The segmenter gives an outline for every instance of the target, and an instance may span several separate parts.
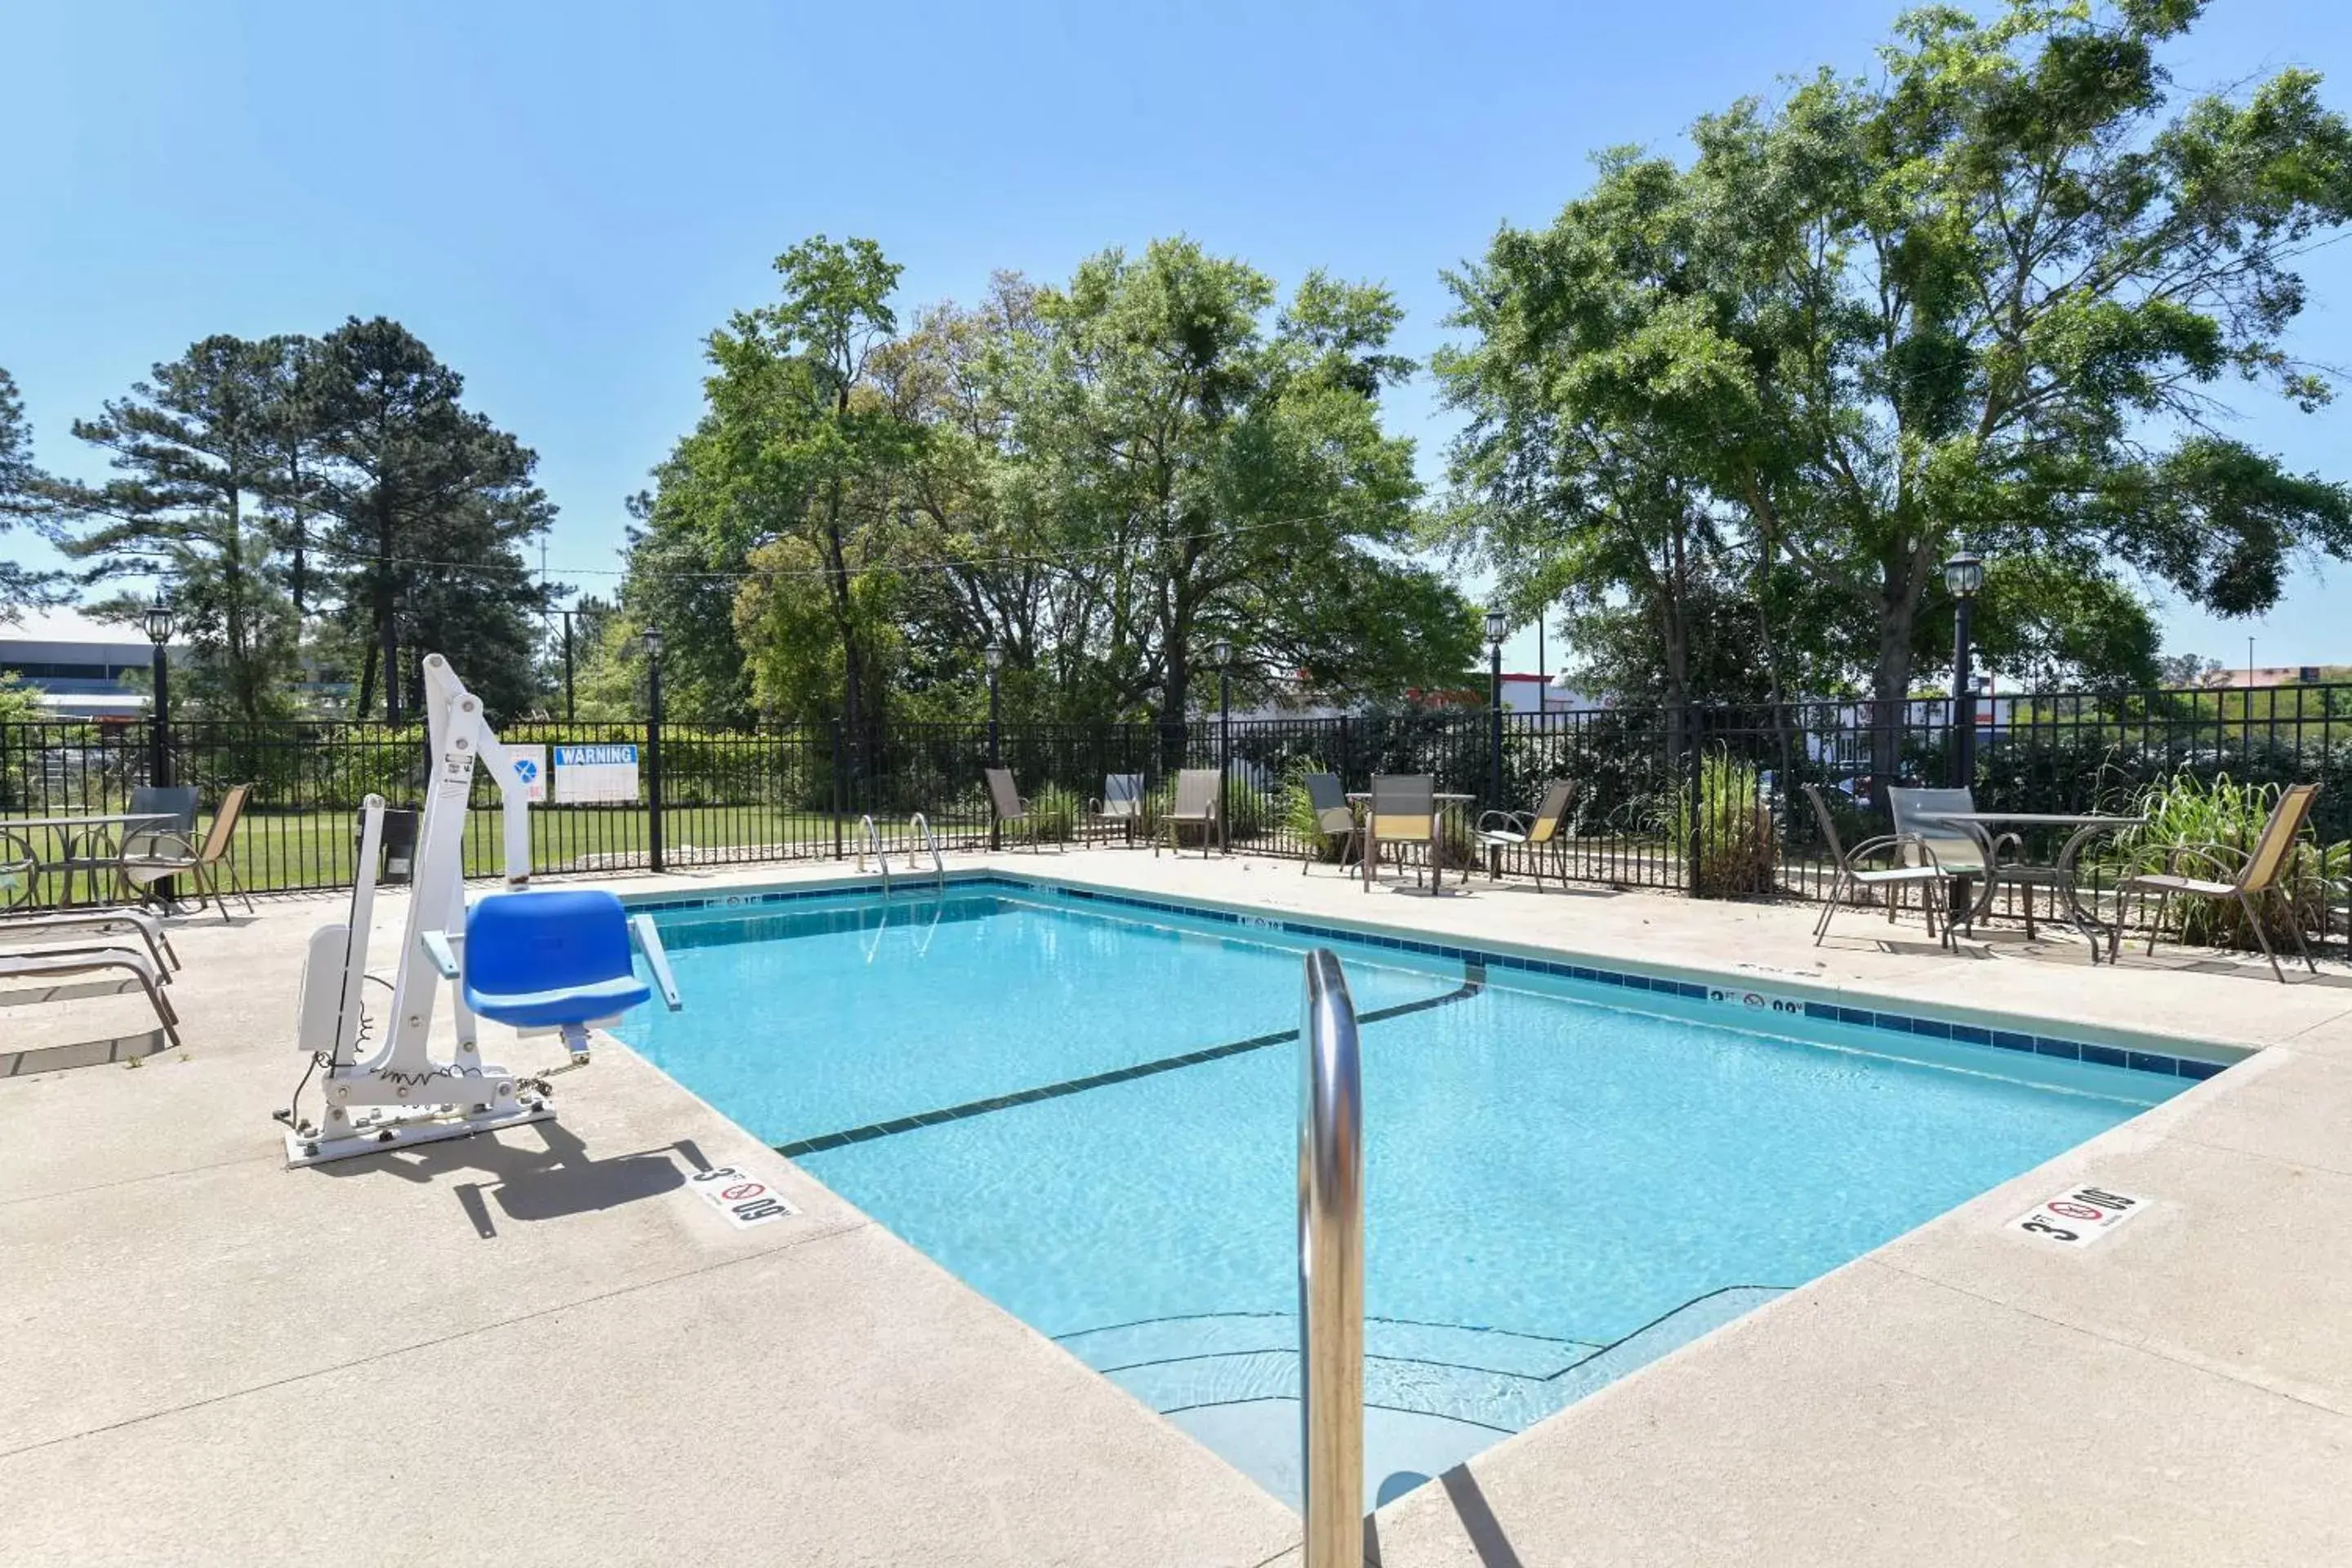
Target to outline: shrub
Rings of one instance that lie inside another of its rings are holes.
[[[1043,841],[1067,842],[1075,837],[1085,805],[1074,792],[1059,784],[1047,784],[1028,801],[1029,813],[1038,838]]]
[[[1762,795],[1759,767],[1717,748],[1701,757],[1696,803],[1688,785],[1675,792],[1656,812],[1654,826],[1686,868],[1696,850],[1697,864],[1696,894],[1702,898],[1745,896],[1771,891],[1775,879],[1776,847],[1772,814]]]
[[[2219,846],[2226,852],[2209,861],[2181,855],[2178,870],[2188,876],[2228,881],[2256,844],[2283,791],[2277,784],[2240,784],[2224,772],[2204,779],[2185,767],[2167,779],[2147,785],[2132,799],[2131,812],[2149,821],[2116,835],[2115,855],[2124,873],[2162,871],[2178,851]],[[2259,905],[2264,933],[2273,942],[2293,947],[2295,930],[2325,932],[2331,904],[2342,898],[2347,869],[2352,869],[2352,841],[2319,843],[2307,834],[2298,838],[2282,879],[2284,900],[2265,899]],[[2184,944],[2242,948],[2259,945],[2235,900],[2180,899],[2170,906]]]

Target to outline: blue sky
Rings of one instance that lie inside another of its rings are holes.
[[[1796,6],[1674,0],[1634,5],[521,5],[112,4],[20,0],[0,22],[0,136],[8,151],[0,212],[0,361],[21,384],[45,466],[93,478],[100,471],[66,426],[204,333],[329,330],[348,314],[395,316],[467,376],[469,401],[534,447],[561,515],[547,553],[559,579],[609,588],[626,495],[698,411],[701,338],[732,309],[771,297],[772,256],[811,232],[875,237],[904,267],[907,300],[975,297],[996,268],[1056,279],[1090,251],[1181,231],[1292,282],[1311,265],[1387,282],[1411,310],[1402,347],[1422,355],[1444,339],[1442,268],[1479,252],[1498,223],[1541,223],[1587,182],[1591,151],[1622,142],[1675,149],[1691,118],[1821,63],[1861,70],[1897,6],[1833,0]],[[2352,8],[2293,0],[2221,0],[2174,58],[2184,87],[2219,86],[2294,63],[2327,72],[2334,103],[2352,107]],[[2168,647],[2242,662],[2250,632],[2262,663],[2352,659],[2352,628],[2310,569],[2274,614],[2247,625],[2168,609]],[[2305,468],[2352,475],[2343,410],[2311,417],[2250,395],[2242,432]],[[2352,244],[2316,255],[2297,347],[2309,358],[2352,364]],[[1420,384],[1393,405],[1434,479],[1449,423]],[[1531,634],[1509,656],[1531,667]]]

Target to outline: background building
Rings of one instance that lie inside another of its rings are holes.
[[[76,610],[31,611],[18,623],[0,622],[0,672],[15,673],[38,691],[48,709],[59,717],[144,717],[150,710],[144,679],[152,666],[152,647],[137,626],[93,621]],[[186,658],[184,645],[168,645],[175,660]],[[139,678],[135,685],[125,683],[126,674]]]

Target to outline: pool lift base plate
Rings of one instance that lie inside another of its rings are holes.
[[[544,1097],[526,1095],[510,1110],[461,1116],[455,1106],[425,1106],[411,1108],[383,1108],[353,1118],[352,1131],[328,1135],[314,1127],[308,1135],[291,1129],[283,1135],[289,1169],[398,1150],[553,1120],[557,1112]]]

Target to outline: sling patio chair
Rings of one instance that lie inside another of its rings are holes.
[[[60,906],[73,903],[76,873],[85,879],[89,900],[94,904],[108,895],[103,884],[113,883],[112,891],[120,893],[119,864],[128,837],[119,840],[110,825],[67,837],[61,855],[47,863],[45,869],[60,874],[62,881],[58,895]],[[133,816],[149,818],[133,828],[133,832],[167,831],[183,835],[193,834],[198,807],[198,789],[186,785],[142,785],[131,788],[126,810]]]
[[[2159,897],[2156,919],[2150,925],[2147,951],[2151,955],[2170,900],[2177,897],[2235,902],[2282,985],[2285,979],[2261,919],[2263,901],[2273,899],[2289,911],[2287,924],[2308,970],[2316,975],[2316,966],[2302,931],[2302,921],[2284,886],[2292,863],[2294,847],[2319,786],[2306,783],[2287,787],[2281,795],[2252,850],[2214,842],[2168,847],[2162,872],[2133,874],[2119,879],[2117,917],[2107,932],[2110,962],[2116,956],[2123,921],[2120,901],[2124,895],[2138,894],[2143,910],[2147,892]],[[2184,862],[2200,864],[2218,874],[2211,879],[2179,874]]]
[[[1426,847],[1432,871],[1433,895],[1443,873],[1438,862],[1440,846],[1436,836],[1434,776],[1423,775],[1375,775],[1371,781],[1363,864],[1365,890],[1369,890],[1376,879],[1381,851],[1391,846],[1422,845]],[[1414,865],[1416,886],[1422,882],[1422,867]]]
[[[1528,848],[1537,885],[1540,891],[1546,856],[1553,859],[1564,888],[1567,884],[1566,830],[1574,795],[1573,784],[1566,780],[1554,780],[1549,783],[1537,810],[1532,814],[1492,810],[1482,816],[1474,833],[1475,842],[1488,852],[1491,879],[1500,880],[1504,854],[1514,848]]]
[[[1925,846],[1946,878],[1982,880],[1985,892],[1963,907],[1955,907],[1948,893],[1946,915],[1947,934],[1954,921],[1972,933],[1974,912],[1989,903],[2000,887],[2022,889],[2022,910],[2028,941],[2037,936],[2032,889],[2051,889],[2054,913],[2062,876],[2054,866],[2028,864],[2021,858],[2022,841],[2016,833],[1991,835],[1942,820],[1940,813],[1975,811],[1972,795],[1968,788],[1889,788],[1887,795],[1893,825],[1904,852],[1916,863],[1918,847]]]
[[[1341,847],[1338,864],[1346,868],[1351,856],[1361,857],[1361,835],[1355,810],[1347,798],[1342,780],[1335,773],[1317,773],[1306,774],[1303,783],[1314,821],[1314,835],[1302,855],[1302,876],[1323,850],[1336,839]]]
[[[991,802],[994,836],[1000,844],[1009,836],[1025,841],[1034,853],[1041,850],[1040,826],[1028,800],[1019,794],[1010,769],[992,767],[983,770]],[[1017,836],[1008,835],[1006,829],[1019,829]]]
[[[1181,855],[1181,828],[1193,826],[1202,829],[1203,857],[1207,858],[1212,837],[1222,839],[1223,825],[1220,802],[1220,774],[1217,769],[1185,769],[1178,773],[1173,802],[1160,818],[1171,851]],[[1154,838],[1154,856],[1159,853],[1159,837]]]
[[[208,897],[226,924],[229,919],[218,879],[224,868],[249,914],[255,911],[229,852],[244,809],[254,785],[241,783],[226,790],[200,847],[189,834],[142,828],[126,835],[118,867],[122,881],[143,892],[157,883],[181,876],[190,876],[199,889],[198,910]]]
[[[1111,773],[1105,776],[1104,795],[1089,803],[1088,823],[1090,827],[1099,830],[1118,829],[1131,843],[1137,825],[1143,820],[1144,778],[1143,773]]]
[[[1940,863],[1932,844],[1901,834],[1879,836],[1845,849],[1832,815],[1818,785],[1802,785],[1832,861],[1832,885],[1814,930],[1815,945],[1822,943],[1833,916],[1850,894],[1885,890],[1890,923],[1894,919],[1904,889],[1918,886],[1930,938],[1937,935],[1937,904],[1951,871]],[[1893,864],[1874,868],[1867,864],[1874,856],[1892,856]],[[1950,945],[1950,921],[1946,918],[1943,937],[1946,945]]]
[[[182,1044],[177,1028],[179,1016],[161,987],[164,977],[146,954],[124,947],[84,946],[0,952],[0,1005],[23,1005],[126,992],[135,985],[145,994],[168,1043],[176,1047]]]

